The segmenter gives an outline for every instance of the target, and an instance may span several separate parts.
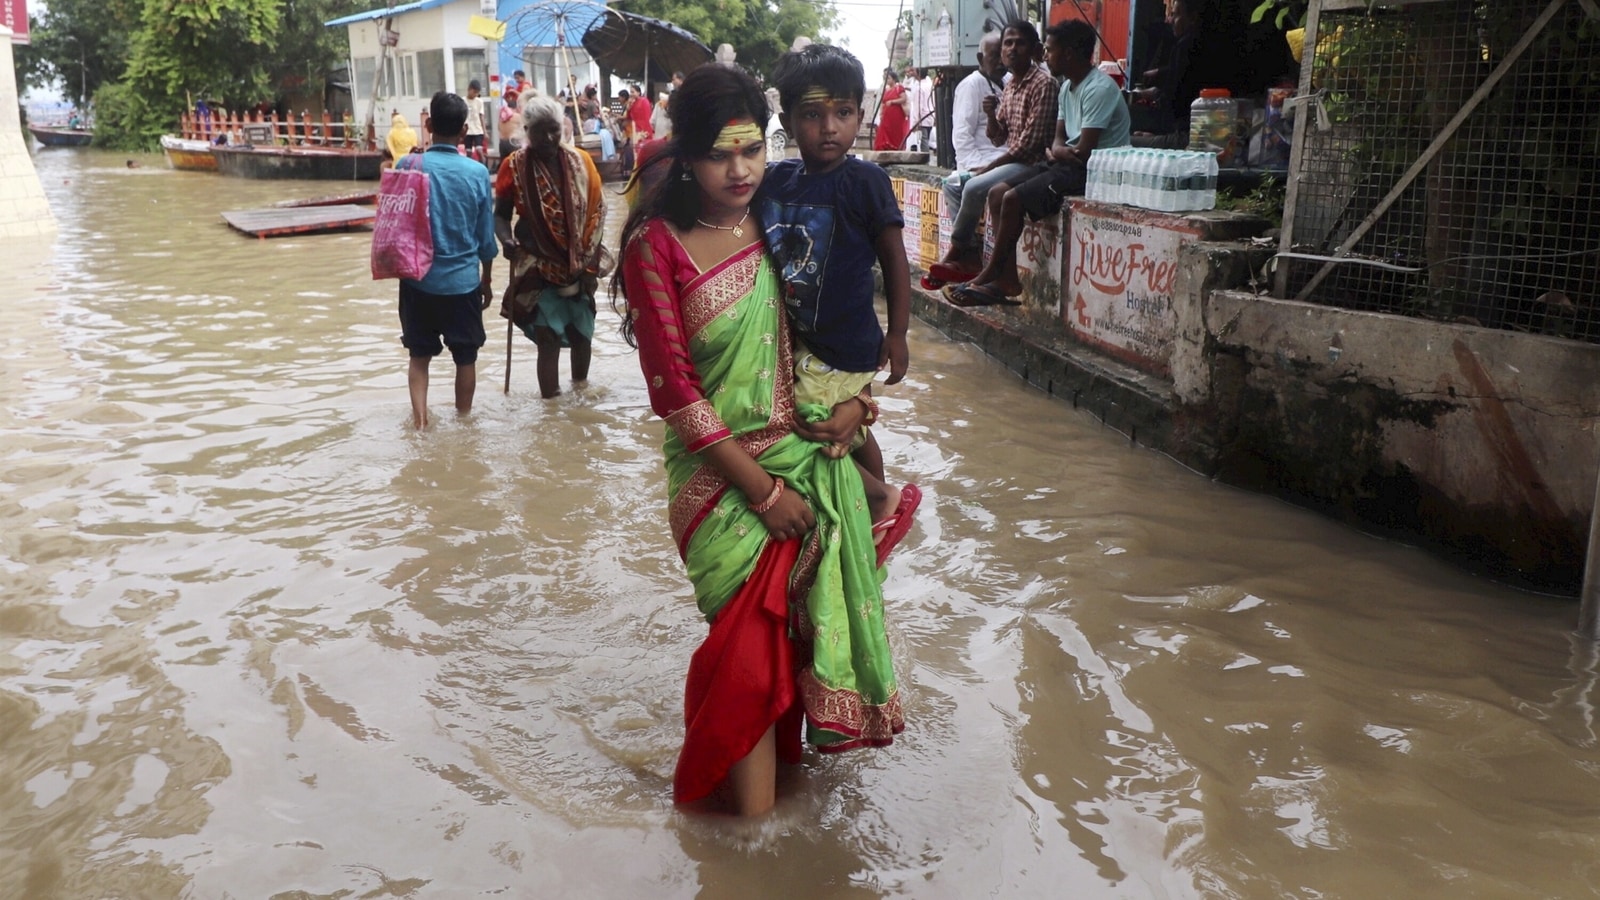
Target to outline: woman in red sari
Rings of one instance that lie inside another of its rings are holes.
[[[691,72],[671,99],[672,140],[653,164],[667,170],[657,189],[644,193],[625,227],[621,277],[628,307],[625,332],[638,349],[653,408],[668,424],[663,446],[668,482],[670,527],[711,632],[691,660],[685,699],[686,736],[673,783],[677,803],[699,802],[724,787],[735,812],[755,816],[775,805],[776,761],[799,762],[802,722],[806,740],[824,752],[889,744],[905,723],[885,630],[879,573],[861,474],[852,460],[828,458],[821,442],[797,435],[791,342],[777,279],[749,205],[765,171],[765,97],[750,76],[733,67],[706,65]],[[848,402],[826,424],[851,434],[865,412],[862,403]]]
[[[886,69],[884,73],[884,88],[880,98],[880,108],[879,123],[875,133],[873,147],[874,151],[903,150],[909,132],[908,99],[904,89],[894,71]]]

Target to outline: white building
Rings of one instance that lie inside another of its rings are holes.
[[[482,0],[417,0],[413,2],[363,12],[326,22],[325,26],[348,28],[352,101],[356,122],[365,124],[376,84],[377,106],[373,117],[379,144],[386,138],[393,110],[401,112],[420,134],[422,113],[433,94],[442,89],[465,96],[469,81],[479,80],[483,96],[497,98],[500,94],[489,73],[495,71],[508,83],[513,70],[522,69],[536,86],[552,94],[560,88],[565,66],[576,62],[578,86],[597,80],[597,71],[585,52],[565,53],[542,44],[555,44],[555,29],[528,8],[532,0],[507,0],[499,4],[499,20],[516,26],[503,45],[473,33],[468,26],[474,16],[489,15]],[[386,24],[397,36],[385,57],[380,42]],[[491,54],[498,54],[495,69],[491,69]],[[488,132],[494,134],[493,122],[485,122]],[[378,73],[378,59],[384,59],[383,71]]]

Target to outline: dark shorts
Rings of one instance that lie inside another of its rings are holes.
[[[1017,185],[1014,189],[1023,210],[1030,219],[1039,220],[1059,213],[1067,196],[1082,196],[1086,186],[1086,168],[1080,165],[1058,163],[1042,167],[1036,174]]]
[[[440,354],[445,346],[450,348],[455,365],[462,366],[475,364],[479,349],[486,341],[480,292],[452,295],[437,295],[424,291],[405,281],[400,281],[399,312],[402,328],[402,344],[409,349],[411,358],[430,359]]]
[[[465,136],[463,146],[469,149],[477,147],[485,147],[486,136],[482,134],[474,135],[469,134]]]

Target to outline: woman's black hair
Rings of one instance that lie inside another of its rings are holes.
[[[641,235],[647,223],[654,218],[664,218],[682,232],[691,229],[701,212],[700,187],[692,178],[690,164],[709,155],[721,131],[730,122],[742,119],[752,120],[765,136],[769,114],[765,94],[754,78],[737,66],[714,63],[694,68],[669,98],[668,112],[672,127],[668,145],[635,171],[631,180],[640,184],[639,198],[624,225],[618,257],[625,258],[630,245]],[[625,306],[626,292],[622,276],[623,266],[619,265],[614,275],[612,305],[622,318],[622,335],[634,347],[631,318]],[[665,177],[658,180],[649,177],[645,171],[666,167]]]

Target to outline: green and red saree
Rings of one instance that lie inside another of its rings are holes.
[[[880,579],[860,475],[851,459],[829,460],[819,446],[793,434],[792,349],[776,276],[759,240],[702,273],[665,223],[656,219],[624,252],[624,281],[652,406],[669,424],[664,444],[671,531],[712,631],[691,662],[686,695],[686,738],[674,781],[675,799],[682,804],[707,796],[775,721],[779,723],[779,756],[789,762],[799,758],[800,718],[806,719],[806,740],[823,752],[889,744],[905,723],[885,629]],[[818,522],[803,540],[773,542],[745,498],[699,457],[698,452],[720,440],[736,440],[762,467],[805,497]]]

